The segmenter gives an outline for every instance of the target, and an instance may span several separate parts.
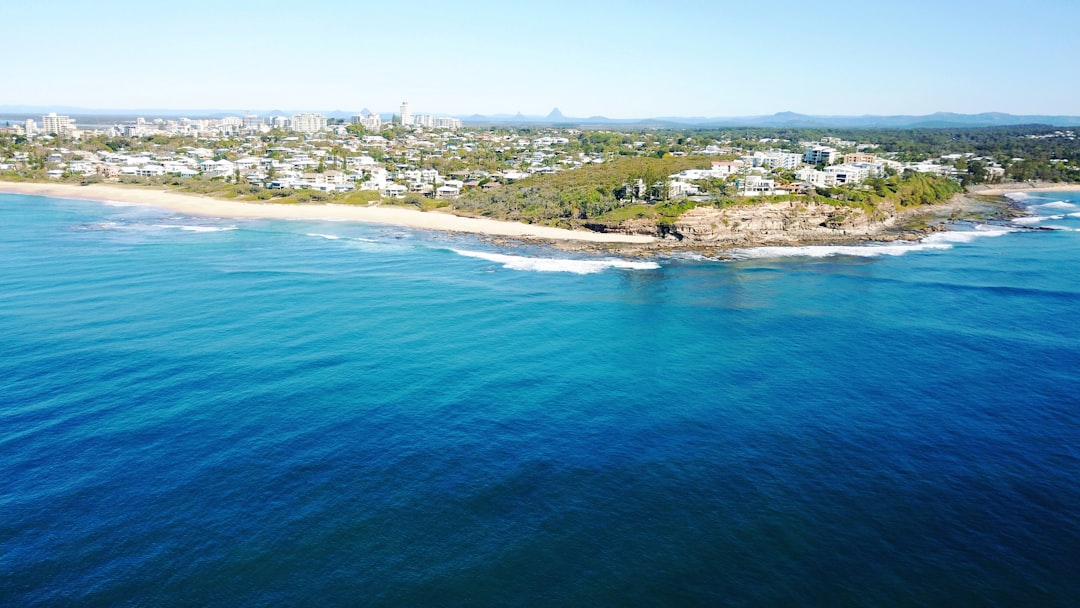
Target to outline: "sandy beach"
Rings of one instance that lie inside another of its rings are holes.
[[[969,188],[968,194],[975,195],[1005,195],[1010,193],[1023,192],[1052,191],[1080,191],[1080,184],[1069,184],[1046,182],[1036,182],[1034,183],[1016,183],[986,186],[974,186]]]
[[[562,241],[585,241],[597,243],[649,243],[657,240],[652,236],[589,232],[478,218],[469,218],[438,212],[427,212],[393,207],[322,204],[280,204],[231,201],[158,189],[99,184],[85,185],[32,182],[0,182],[0,193],[8,193],[105,202],[111,201],[155,206],[193,215],[217,217],[353,221],[394,225],[423,229],[480,234],[494,236],[532,238]]]

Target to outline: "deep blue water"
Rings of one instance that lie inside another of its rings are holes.
[[[554,605],[1069,606],[1080,602],[1080,231],[1080,195],[1032,196],[1033,225],[1066,227],[1050,233],[967,226],[920,244],[853,250],[752,251],[736,262],[667,258],[654,263],[613,263],[535,247],[497,248],[479,239],[359,224],[193,218],[152,209],[0,194],[0,606]]]

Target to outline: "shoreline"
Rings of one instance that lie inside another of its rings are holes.
[[[1080,184],[1052,184],[1046,182],[973,187],[944,203],[930,207],[906,209],[897,215],[902,224],[873,235],[848,235],[837,238],[794,238],[783,242],[746,240],[738,243],[690,242],[675,241],[651,235],[614,232],[591,232],[481,218],[464,217],[436,211],[429,212],[393,207],[328,204],[283,204],[236,201],[149,187],[113,184],[78,185],[65,183],[0,181],[0,193],[7,193],[93,201],[101,203],[116,202],[157,207],[192,215],[236,219],[273,219],[327,221],[351,221],[437,231],[476,234],[498,244],[527,243],[546,243],[563,250],[650,257],[662,252],[679,251],[719,252],[724,250],[760,246],[847,245],[917,238],[942,229],[947,222],[968,216],[972,219],[984,219],[1009,215],[1004,206],[1010,193],[1049,191],[1080,191]],[[914,219],[925,225],[921,228],[908,228]],[[993,197],[1000,197],[1001,203],[989,202]]]
[[[308,205],[241,202],[158,189],[107,184],[80,185],[60,183],[0,181],[0,193],[28,195],[93,201],[102,203],[117,202],[147,205],[193,215],[229,218],[349,221],[401,226],[410,228],[478,234],[487,236],[615,244],[648,244],[658,240],[653,236],[579,231],[481,218],[472,218],[437,212],[428,212],[392,207],[327,204]]]
[[[1016,183],[982,186],[971,186],[966,194],[972,195],[1003,196],[1011,193],[1024,192],[1034,192],[1059,191],[1063,192],[1080,191],[1080,184],[1066,183],[1037,182],[1033,183]]]

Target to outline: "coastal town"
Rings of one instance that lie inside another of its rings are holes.
[[[503,227],[474,228],[485,233],[520,234],[506,224],[525,224],[581,236],[588,233],[665,241],[665,247],[723,248],[762,244],[834,243],[917,238],[934,228],[924,210],[938,209],[938,217],[956,217],[956,209],[939,210],[969,186],[992,187],[1033,181],[1078,181],[1075,131],[1045,127],[924,133],[883,130],[613,128],[593,125],[464,123],[461,118],[415,113],[407,101],[392,115],[364,111],[344,118],[309,112],[263,116],[252,114],[200,118],[138,117],[99,124],[54,113],[4,123],[0,132],[0,180],[87,186],[129,185],[203,196],[220,203],[202,213],[224,213],[223,203],[335,204],[385,213],[394,208],[440,212],[441,218],[502,220]],[[987,140],[977,146],[963,141],[980,137]],[[397,218],[395,222],[418,225],[415,219]]]
[[[722,192],[743,196],[769,196],[804,192],[809,189],[859,185],[870,178],[911,170],[960,180],[969,163],[979,163],[979,180],[992,183],[1005,179],[1006,169],[993,158],[954,154],[904,162],[897,154],[881,153],[874,141],[850,141],[828,136],[815,141],[796,141],[773,138],[739,142],[655,132],[584,131],[577,128],[466,128],[460,119],[412,113],[406,101],[389,121],[368,110],[346,121],[314,113],[264,117],[250,115],[215,118],[138,118],[128,123],[82,128],[70,117],[52,113],[3,128],[21,144],[0,152],[0,172],[82,180],[90,178],[121,182],[145,178],[203,178],[241,181],[266,188],[333,192],[366,191],[387,199],[404,198],[409,192],[436,199],[452,199],[471,189],[491,189],[535,175],[563,172],[625,156],[699,156],[714,159],[700,167],[667,175],[664,198],[701,197],[709,180],[720,180],[728,186]],[[1075,138],[1073,131],[1060,131],[1059,137]],[[637,183],[630,186],[642,192],[650,185]]]

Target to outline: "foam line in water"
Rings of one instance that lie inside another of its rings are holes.
[[[855,245],[779,247],[762,247],[733,250],[734,259],[751,259],[785,257],[807,257],[820,258],[836,256],[870,257],[889,256],[898,256],[913,251],[918,251],[934,249],[948,249],[953,246],[946,242],[933,243],[903,242],[904,243]]]
[[[1039,204],[1030,206],[1029,209],[1062,209],[1075,210],[1080,208],[1080,205],[1063,201],[1054,201],[1054,202]]]
[[[1010,233],[1018,231],[1020,229],[1002,226],[979,224],[972,230],[939,232],[928,236],[921,239],[920,243],[931,244],[954,243],[968,243],[973,241],[978,238],[989,237],[998,237]]]
[[[1041,216],[1035,215],[1031,215],[1026,217],[1016,217],[1012,218],[1013,224],[1019,224],[1026,227],[1029,224],[1039,224],[1039,222],[1054,218],[1060,216],[1047,215]]]
[[[1058,215],[1051,216],[1031,216],[1015,218],[1011,220],[1013,224],[1027,225],[1034,224],[1049,220],[1057,220],[1062,219],[1066,216]]]
[[[551,258],[534,258],[485,252],[451,249],[456,253],[463,256],[487,260],[501,264],[505,268],[515,270],[543,272],[568,272],[578,274],[587,274],[598,273],[610,268],[637,270],[657,269],[661,266],[655,262],[635,261],[616,259],[590,260]]]
[[[808,257],[821,258],[835,256],[874,257],[903,255],[910,252],[951,249],[955,243],[968,243],[983,237],[996,237],[1020,230],[1001,226],[979,225],[972,230],[939,232],[928,236],[916,242],[904,241],[882,244],[878,243],[870,243],[863,245],[853,245],[781,247],[764,247],[740,249],[732,251],[734,259],[752,259],[786,257]]]
[[[338,240],[342,238],[342,237],[336,235],[320,233],[307,233],[306,236],[317,237],[330,240]]]
[[[153,227],[157,228],[170,229],[176,229],[193,232],[216,232],[236,230],[238,227],[234,225],[230,226],[209,226],[187,225],[160,224]]]

